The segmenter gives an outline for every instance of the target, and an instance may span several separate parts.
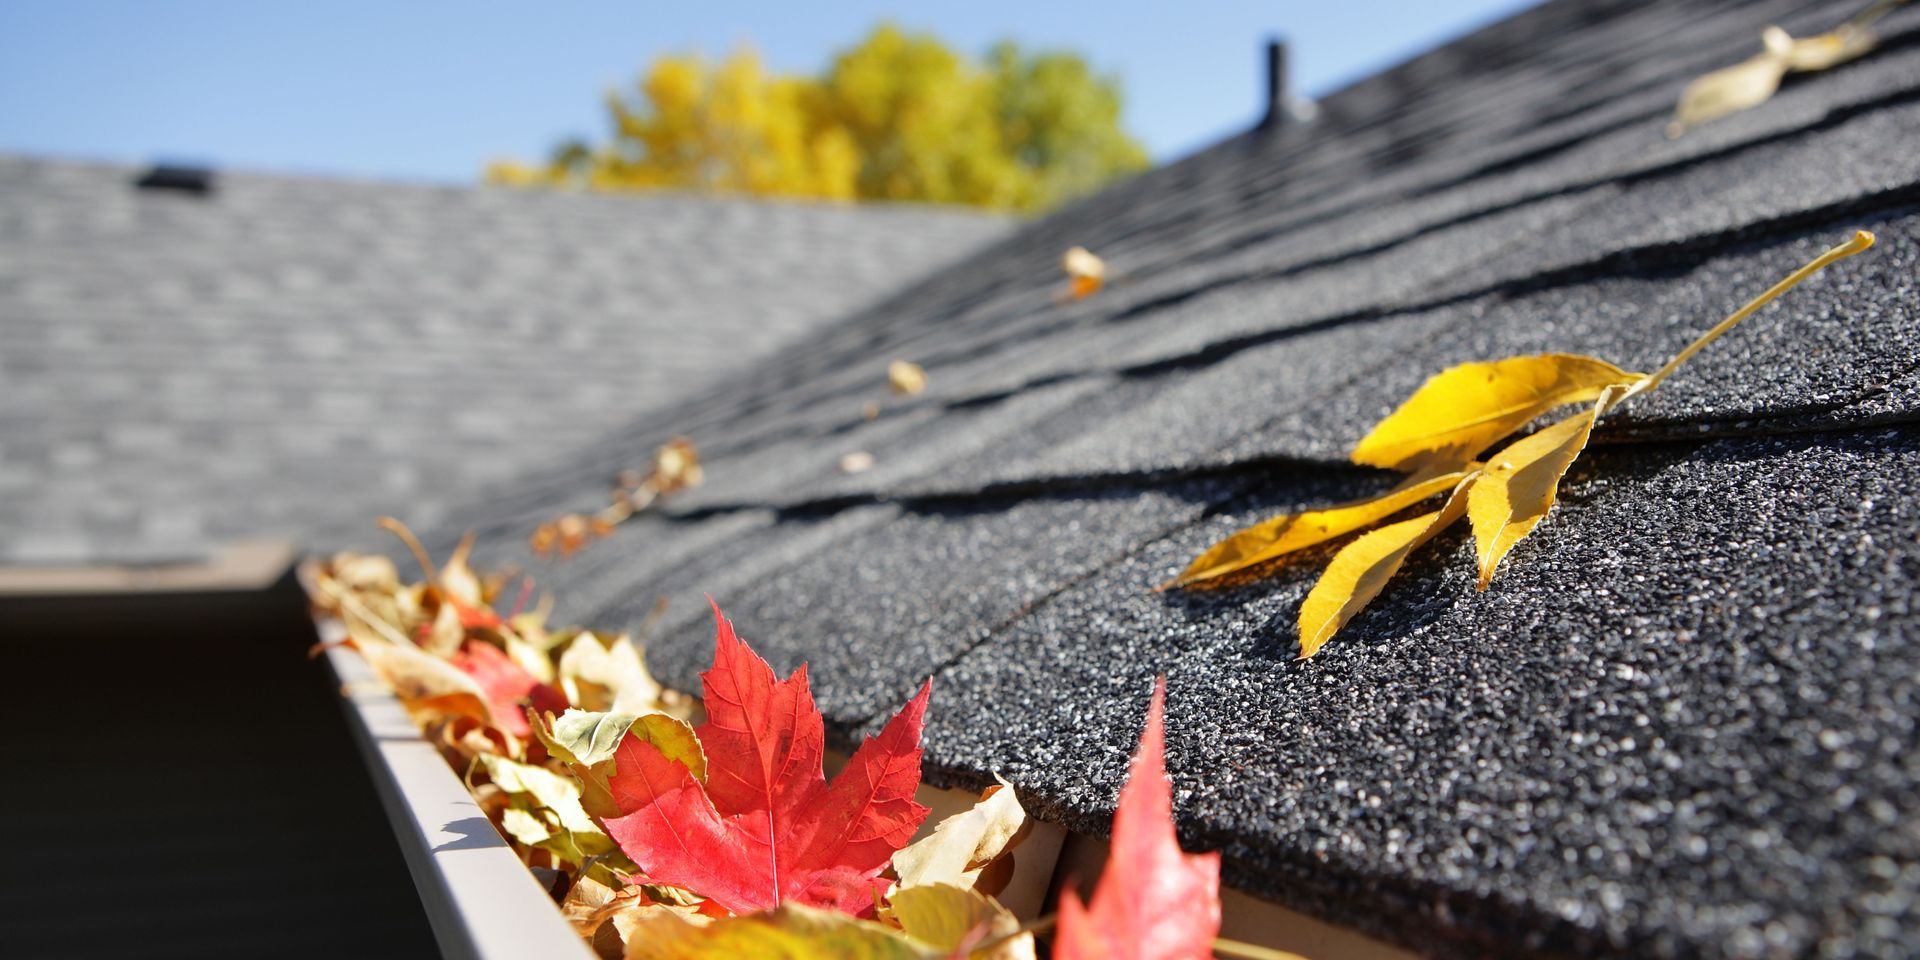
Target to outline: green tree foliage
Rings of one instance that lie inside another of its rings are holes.
[[[752,50],[741,50],[714,67],[690,56],[666,56],[650,66],[635,91],[607,97],[614,135],[602,145],[573,141],[560,145],[544,167],[499,162],[487,170],[490,181],[527,186],[581,186],[603,190],[678,190],[820,199],[918,201],[1021,210],[1043,210],[1150,164],[1143,148],[1120,128],[1121,93],[1116,79],[1097,75],[1078,54],[1023,51],[1011,42],[1000,43],[981,64],[967,59],[932,37],[882,25],[855,47],[839,54],[821,77],[769,75]]]

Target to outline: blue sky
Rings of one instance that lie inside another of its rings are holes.
[[[1161,161],[1181,156],[1253,121],[1261,110],[1261,45],[1268,34],[1288,37],[1294,89],[1316,96],[1530,4],[1524,0],[1372,0],[1249,2],[1115,0],[1104,4],[996,0],[926,5],[858,0],[850,2],[506,3],[439,0],[247,0],[7,0],[0,4],[0,151],[133,161],[188,159],[226,167],[369,177],[471,182],[490,158],[538,158],[562,136],[604,134],[602,93],[631,81],[656,54],[694,51],[716,57],[751,42],[775,70],[812,73],[882,19],[930,32],[974,55],[1006,36],[1028,47],[1069,47],[1122,79],[1127,93],[1126,125]]]

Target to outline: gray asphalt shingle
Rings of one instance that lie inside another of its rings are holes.
[[[232,539],[338,540],[334,530],[389,511],[429,525],[449,506],[586,442],[648,408],[675,401],[1006,231],[1002,218],[934,208],[861,208],[679,197],[624,197],[348,182],[220,172],[210,197],[133,190],[133,168],[0,156],[0,529],[0,564],[197,560]]]

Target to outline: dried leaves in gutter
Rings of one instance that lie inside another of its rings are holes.
[[[387,522],[420,556],[426,580],[407,585],[384,557],[343,555],[302,568],[317,607],[345,624],[352,647],[368,660],[467,783],[475,801],[530,868],[552,877],[562,913],[596,954],[604,958],[875,957],[908,960],[1035,960],[1037,933],[1053,925],[1052,916],[1023,924],[996,898],[1013,874],[1013,856],[1032,826],[1011,784],[1000,780],[972,805],[912,840],[929,810],[918,804],[920,729],[932,685],[926,685],[828,781],[823,774],[824,722],[811,697],[805,665],[783,679],[739,637],[717,607],[713,667],[703,675],[705,721],[690,723],[700,708],[654,681],[630,640],[580,629],[548,630],[543,610],[497,612],[504,576],[480,577],[467,566],[468,541],[437,568],[404,526]],[[1291,957],[1215,938],[1220,918],[1218,854],[1183,854],[1176,841],[1163,750],[1164,683],[1158,683],[1115,820],[1114,846],[1092,901],[1062,900],[1055,956],[1162,960],[1207,955]],[[435,637],[445,610],[454,610],[450,637]]]
[[[1435,375],[1360,441],[1350,456],[1355,463],[1407,472],[1407,480],[1376,498],[1272,518],[1216,543],[1160,589],[1200,586],[1358,530],[1369,530],[1339,550],[1302,605],[1298,622],[1302,658],[1310,657],[1382,590],[1412,552],[1463,516],[1469,519],[1476,544],[1480,589],[1487,589],[1502,559],[1544,519],[1555,500],[1559,484],[1583,449],[1598,419],[1619,404],[1654,389],[1698,351],[1786,291],[1832,263],[1870,248],[1875,238],[1861,230],[1851,240],[1830,249],[1734,312],[1651,375],[1631,373],[1596,358],[1570,354],[1544,354],[1460,365]],[[1552,410],[1577,403],[1582,409],[1482,458],[1484,451]],[[1441,508],[1379,526],[1383,521],[1444,493]]]

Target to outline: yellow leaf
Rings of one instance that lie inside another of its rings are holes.
[[[527,639],[515,628],[504,624],[496,630],[510,659],[541,683],[553,684],[556,678],[554,664],[544,645]]]
[[[1783,31],[1770,27],[1765,35],[1768,47],[1764,52],[1738,64],[1708,73],[1694,80],[1684,89],[1666,132],[1669,137],[1677,137],[1692,127],[1763,104],[1775,93],[1788,68],[1788,53],[1792,42]]]
[[[690,439],[677,435],[656,450],[654,463],[641,485],[662,496],[701,485],[704,479],[704,473],[698,449]]]
[[[583,711],[578,709],[568,709],[557,719],[547,718],[551,725],[550,732],[542,722],[531,723],[552,756],[565,762],[591,766],[611,758],[629,729],[639,717],[629,713]]]
[[[569,702],[585,710],[642,714],[656,709],[663,688],[647,671],[637,647],[625,636],[604,638],[594,632],[582,630],[576,635],[558,660],[557,675]]]
[[[1341,549],[1303,603],[1299,618],[1302,659],[1313,656],[1331,637],[1380,592],[1412,551],[1461,517],[1466,507],[1466,489],[1472,485],[1479,474],[1470,474],[1458,483],[1443,509],[1373,530]]]
[[[1035,953],[1033,936],[1026,934],[1002,940],[991,950],[981,953],[965,952],[975,945],[1016,933],[1021,925],[1010,911],[991,899],[973,890],[943,883],[903,887],[888,900],[892,916],[908,936],[947,955],[963,955],[972,960],[1033,960]]]
[[[1808,38],[1794,39],[1787,53],[1788,66],[1792,71],[1805,72],[1824,70],[1849,61],[1870,52],[1877,44],[1877,38],[1871,31],[1846,25],[1833,31]]]
[[[1768,26],[1762,33],[1763,52],[1741,63],[1701,76],[1685,87],[1667,130],[1668,137],[1676,137],[1695,126],[1760,105],[1773,96],[1786,72],[1820,72],[1868,53],[1878,44],[1875,34],[1864,25],[1878,15],[1850,23],[1824,34],[1797,40],[1777,26]]]
[[[671,911],[654,912],[638,920],[627,935],[627,960],[709,960],[722,957],[765,958],[772,960],[935,960],[945,953],[916,942],[900,931],[844,914],[788,904],[770,912],[718,919],[702,924]]]
[[[1458,469],[1494,443],[1556,407],[1593,400],[1607,386],[1629,384],[1642,378],[1596,358],[1569,354],[1542,354],[1458,365],[1436,374],[1361,440],[1351,455],[1355,463],[1405,471]]]
[[[487,606],[487,600],[482,582],[467,562],[475,541],[475,535],[469,531],[462,539],[448,560],[440,569],[438,584],[445,595],[465,607],[475,609]]]
[[[562,913],[600,957],[616,960],[626,955],[625,944],[630,934],[649,917],[662,913],[675,913],[694,925],[706,920],[683,904],[658,902],[648,895],[649,887],[628,885],[617,889],[590,876],[582,876],[569,891],[561,906]]]
[[[420,647],[435,657],[447,658],[459,650],[465,638],[465,629],[462,625],[456,607],[451,604],[441,604],[428,628],[420,637]]]
[[[544,821],[529,810],[515,806],[502,811],[501,826],[512,838],[529,847],[538,847],[551,839],[553,834]]]
[[[521,763],[485,752],[474,758],[496,787],[509,796],[510,804],[502,813],[501,826],[523,844],[548,850],[566,862],[582,866],[592,859],[614,854],[618,846],[587,813],[582,803],[582,787],[573,780],[541,767]]]
[[[1612,388],[1604,392],[1590,410],[1575,414],[1512,444],[1490,459],[1468,495],[1468,511],[1476,542],[1479,567],[1478,589],[1486,590],[1501,559],[1542,521],[1556,499],[1558,483],[1587,444],[1594,423],[1624,394],[1624,388]]]
[[[902,360],[895,360],[888,365],[888,378],[890,387],[894,393],[902,395],[917,395],[925,390],[927,383],[927,377],[923,368],[916,364]]]
[[[343,587],[358,592],[397,593],[401,586],[398,570],[391,559],[383,555],[340,553],[331,558],[324,571]]]
[[[400,700],[412,711],[430,705],[434,711],[470,716],[481,723],[492,723],[491,715],[485,695],[473,678],[446,661],[413,647],[390,643],[371,643],[354,641],[350,644],[368,663]]]
[[[942,821],[931,834],[894,853],[892,861],[901,889],[928,884],[946,884],[972,890],[984,868],[1016,847],[1029,830],[1030,823],[1010,784],[1001,779],[995,786],[987,788],[973,808]]]
[[[574,781],[544,768],[489,754],[483,754],[475,758],[494,784],[509,794],[523,794],[535,801],[539,807],[551,811],[560,827],[571,831],[599,833],[599,829],[580,804],[581,790]]]
[[[1224,576],[1363,528],[1416,503],[1453,488],[1466,475],[1464,471],[1453,471],[1436,475],[1415,475],[1379,497],[1301,513],[1283,515],[1242,530],[1213,545],[1161,589],[1183,586]]]

